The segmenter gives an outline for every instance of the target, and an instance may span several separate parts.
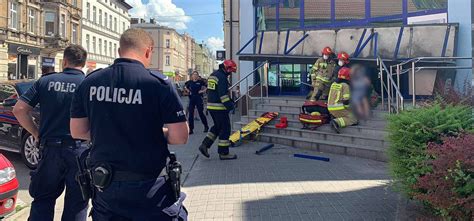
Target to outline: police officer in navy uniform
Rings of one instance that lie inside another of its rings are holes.
[[[72,138],[70,131],[70,106],[74,93],[86,76],[81,70],[84,66],[87,58],[87,53],[80,45],[71,45],[64,50],[63,65],[64,69],[62,73],[52,73],[44,75],[23,95],[15,106],[13,111],[20,124],[29,132],[40,145],[43,157],[35,170],[31,172],[31,180],[29,191],[33,199],[31,207],[29,220],[53,220],[54,214],[55,201],[66,188],[64,208],[61,221],[79,221],[86,220],[88,202],[83,200],[79,186],[75,179],[77,171],[76,157],[80,155],[86,148],[80,141]],[[30,111],[40,103],[40,119],[39,130],[34,122]]]
[[[208,99],[207,108],[213,120],[214,124],[203,141],[199,148],[199,150],[205,157],[210,158],[208,151],[218,136],[219,140],[218,145],[218,152],[220,160],[230,160],[237,159],[237,155],[229,153],[229,148],[231,144],[229,140],[231,129],[231,124],[229,114],[230,111],[234,109],[234,102],[230,99],[228,90],[229,84],[228,78],[231,73],[236,72],[237,66],[233,60],[226,60],[221,64],[219,66],[219,70],[215,71],[208,79]]]
[[[204,126],[205,127],[204,132],[208,132],[209,128],[208,126],[207,119],[203,111],[203,94],[206,93],[206,83],[200,79],[199,74],[196,70],[192,74],[191,79],[185,83],[185,89],[189,93],[188,120],[190,130],[190,134],[193,134],[194,124],[194,112],[195,108],[197,108],[199,115]]]
[[[92,146],[87,161],[87,166],[91,172],[93,186],[95,187],[95,194],[92,199],[92,220],[108,221],[123,220],[174,220],[178,217],[186,217],[187,213],[182,205],[183,193],[177,201],[165,168],[169,154],[168,144],[186,144],[188,137],[188,127],[183,107],[175,90],[161,75],[157,75],[146,69],[150,65],[154,43],[152,37],[145,30],[132,28],[125,31],[120,38],[119,58],[109,67],[94,72],[88,75],[76,92],[71,107],[71,134],[76,138],[91,140]]]

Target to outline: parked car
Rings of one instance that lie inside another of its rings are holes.
[[[4,155],[0,154],[0,219],[13,212],[15,209],[16,202],[19,185],[19,183],[16,177],[16,173],[14,168],[12,164]]]
[[[23,161],[28,168],[35,169],[41,157],[39,148],[35,143],[33,136],[22,127],[12,113],[13,107],[16,103],[19,97],[29,89],[33,85],[34,81],[28,80],[19,80],[15,81],[0,82],[0,149],[20,153]],[[37,107],[33,110],[33,115],[35,122],[39,124],[39,108]]]

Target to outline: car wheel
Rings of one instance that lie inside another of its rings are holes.
[[[21,156],[24,163],[27,167],[31,169],[35,169],[37,166],[41,158],[41,153],[39,148],[36,144],[33,136],[29,134],[25,135],[22,142],[21,151]]]

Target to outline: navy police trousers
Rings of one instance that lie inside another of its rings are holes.
[[[157,179],[142,181],[114,181],[106,188],[102,191],[96,191],[95,196],[92,201],[92,217],[94,221],[170,221],[187,220],[187,214],[182,203],[185,197],[183,193],[178,201],[174,200],[174,195],[169,181],[165,181],[165,177],[158,177]]]
[[[29,188],[29,192],[33,199],[30,212],[29,221],[52,221],[54,216],[54,212],[56,200],[66,188],[63,213],[61,221],[85,221],[87,216],[88,201],[83,201],[79,186],[75,179],[78,169],[76,162],[76,156],[79,156],[88,147],[75,145],[58,147],[52,146],[44,146],[42,150],[43,157],[39,163],[37,169],[31,172],[31,182]]]
[[[190,102],[189,103],[188,112],[189,116],[188,117],[189,129],[192,131],[194,128],[194,111],[196,107],[198,111],[198,113],[202,122],[206,129],[207,127],[208,129],[207,119],[203,111],[204,107],[203,106],[203,100],[201,96],[190,96],[189,98]]]

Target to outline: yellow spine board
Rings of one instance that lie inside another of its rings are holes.
[[[253,121],[249,123],[240,129],[232,134],[229,139],[232,143],[237,143],[240,139],[245,137],[257,131],[266,124],[272,120],[278,117],[278,113],[274,112],[275,113],[275,117],[271,118],[267,117],[260,117]]]

